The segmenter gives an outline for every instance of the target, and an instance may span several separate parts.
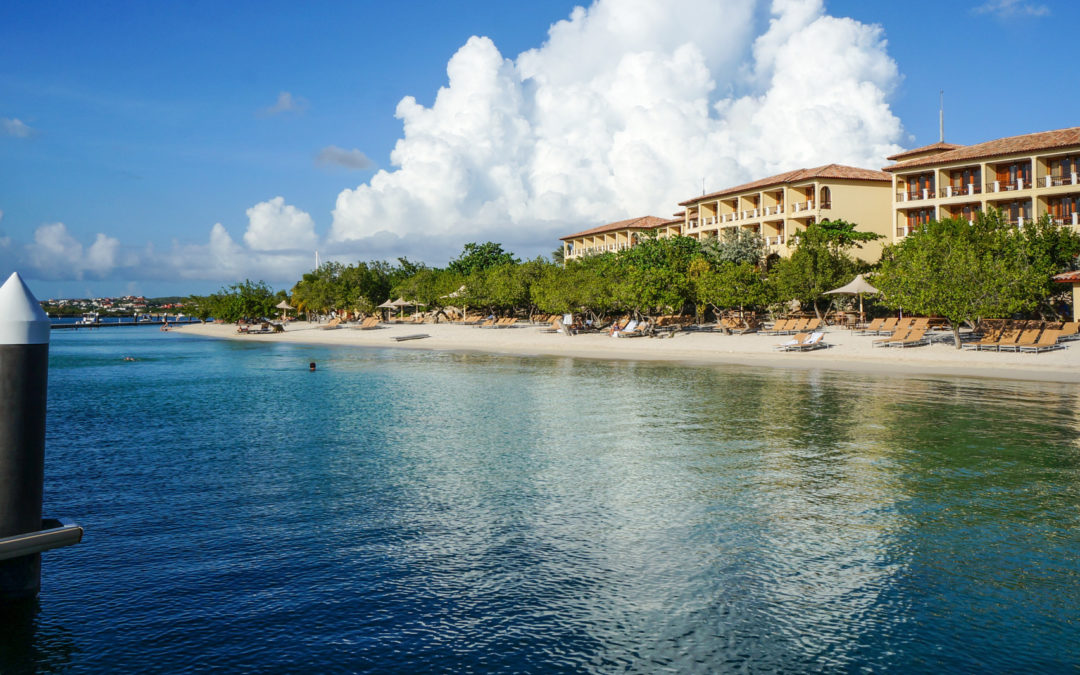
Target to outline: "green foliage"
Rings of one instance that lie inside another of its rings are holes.
[[[712,265],[717,266],[724,263],[748,263],[754,265],[760,264],[765,257],[766,249],[764,239],[756,232],[741,228],[725,228],[719,237],[706,239],[701,242],[701,249],[704,256]]]
[[[693,298],[689,275],[690,264],[701,255],[701,245],[697,240],[682,236],[659,238],[653,232],[639,238],[637,246],[616,253],[615,280],[613,291],[615,305],[642,314],[652,314],[681,311]]]
[[[204,312],[206,317],[211,316],[229,322],[233,322],[243,319],[255,320],[265,317],[273,316],[277,310],[274,306],[278,301],[272,289],[264,281],[254,282],[247,280],[222,289],[217,293],[206,297],[205,302],[200,303],[197,316],[201,318]]]
[[[458,258],[450,262],[447,269],[455,273],[466,277],[476,272],[482,272],[502,265],[515,264],[519,262],[512,254],[503,250],[501,244],[490,242],[486,242],[482,244],[467,243]]]
[[[450,271],[430,268],[422,268],[411,276],[402,280],[395,286],[390,294],[395,297],[399,296],[411,301],[416,301],[429,308],[434,309],[456,304],[455,299],[447,297],[462,286],[463,280],[461,276]]]
[[[374,312],[377,305],[388,299],[395,279],[405,279],[427,268],[413,264],[402,257],[400,266],[395,268],[384,262],[377,261],[347,265],[331,261],[308,273],[293,287],[291,304],[301,311],[324,313],[334,310],[358,311],[368,313]]]
[[[758,265],[747,262],[724,262],[715,267],[708,264],[705,258],[701,258],[692,265],[691,270],[695,300],[698,305],[711,305],[715,310],[738,307],[739,309],[764,307],[770,303],[769,287]]]
[[[1076,269],[1077,257],[1080,253],[1080,235],[1070,227],[1056,225],[1048,215],[1044,215],[1040,220],[1026,222],[1022,229],[1027,258],[1041,280],[1037,293],[1038,309],[1043,315],[1056,316],[1055,301],[1066,300],[1066,296],[1071,296],[1071,286],[1055,283],[1052,278],[1055,274]],[[987,218],[1001,218],[1000,212],[994,210]]]
[[[821,315],[821,304],[832,300],[825,293],[850,281],[859,270],[859,264],[847,251],[861,241],[875,240],[880,235],[853,231],[853,225],[839,221],[824,224],[813,224],[794,236],[795,249],[790,257],[781,259],[775,265],[770,276],[770,281],[775,297],[780,301],[798,300],[802,306],[812,306],[817,314]]]
[[[1044,286],[1045,273],[1032,259],[1032,249],[1023,232],[1004,223],[999,214],[979,215],[973,224],[961,219],[932,221],[922,226],[898,244],[886,248],[880,271],[874,276],[874,283],[882,292],[885,304],[915,313],[946,317],[953,329],[955,346],[960,349],[959,327],[962,322],[973,322],[983,317],[1003,317],[1035,307]]]

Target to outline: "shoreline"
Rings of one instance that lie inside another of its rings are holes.
[[[283,334],[238,334],[234,324],[191,324],[173,328],[169,332],[222,339],[369,348],[387,348],[532,357],[541,356],[609,360],[664,362],[688,366],[727,365],[805,370],[825,370],[905,377],[922,376],[975,378],[1069,384],[1080,383],[1080,341],[1066,343],[1066,348],[1039,354],[956,350],[950,341],[906,349],[873,347],[874,336],[855,335],[841,328],[825,332],[825,341],[831,348],[801,353],[773,351],[773,346],[791,338],[757,334],[735,335],[701,332],[680,333],[669,339],[642,338],[616,339],[603,334],[569,335],[540,332],[540,325],[526,324],[504,329],[484,329],[456,324],[382,324],[377,329],[361,331],[350,326],[332,330],[323,330],[320,325],[294,321]],[[396,342],[391,338],[422,333],[430,335],[427,339]]]

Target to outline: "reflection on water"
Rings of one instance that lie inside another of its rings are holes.
[[[41,610],[24,629],[0,638],[0,666],[72,672],[279,671],[611,671],[822,670],[1059,669],[1080,663],[1080,645],[1078,389],[1068,385],[872,377],[853,374],[359,350],[216,342],[147,332],[118,336],[56,336],[51,374],[47,511],[77,516],[88,529],[83,545],[45,555]]]

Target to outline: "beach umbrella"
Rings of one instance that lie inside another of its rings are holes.
[[[863,294],[878,294],[880,291],[871,285],[864,279],[862,274],[859,274],[849,283],[839,288],[828,291],[825,294],[838,294],[857,295],[859,299],[860,315],[860,321],[864,320],[863,303]]]
[[[282,318],[283,322],[287,317],[287,310],[294,309],[286,300],[284,300],[274,306],[283,311]]]

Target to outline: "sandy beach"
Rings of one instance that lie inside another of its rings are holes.
[[[377,329],[364,331],[349,327],[327,330],[314,323],[298,322],[288,325],[284,334],[237,334],[235,325],[197,324],[171,329],[178,334],[250,341],[285,342],[343,346],[491,353],[524,356],[566,356],[579,358],[654,361],[704,365],[731,364],[785,368],[840,370],[911,376],[929,375],[991,378],[1070,383],[1080,381],[1080,341],[1065,343],[1067,348],[1038,354],[955,350],[950,339],[927,346],[904,349],[873,347],[874,336],[854,334],[844,329],[828,330],[824,339],[831,347],[804,353],[778,352],[774,346],[791,338],[759,334],[735,335],[701,332],[683,332],[666,339],[649,338],[619,339],[599,334],[569,335],[542,332],[539,325],[521,324],[507,329],[487,329],[455,324],[383,324]],[[392,338],[423,333],[429,338],[399,342]]]

